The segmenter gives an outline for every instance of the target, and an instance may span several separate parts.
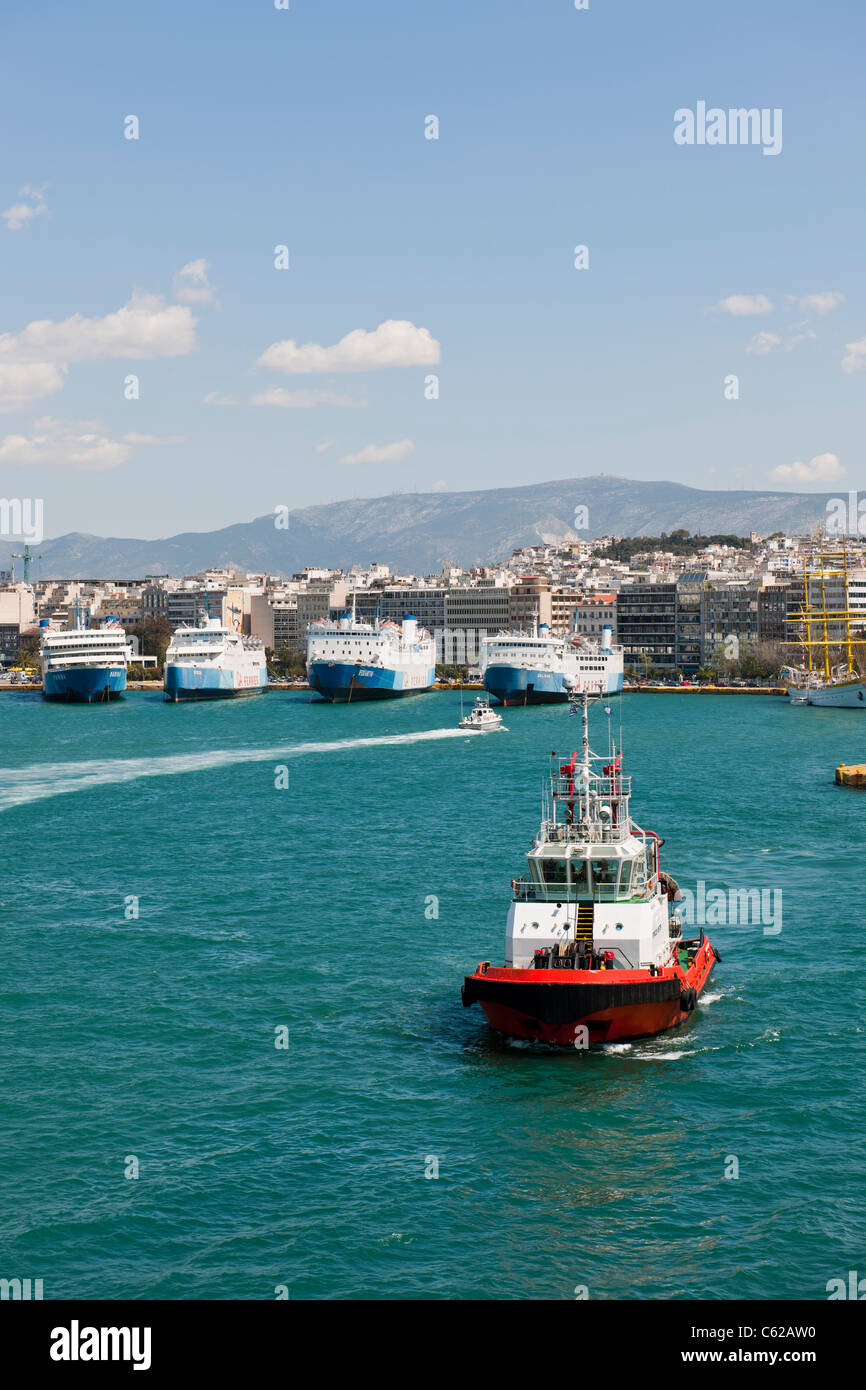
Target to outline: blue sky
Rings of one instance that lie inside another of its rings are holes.
[[[736,0],[712,8],[689,0],[595,0],[582,12],[570,0],[294,1],[286,13],[267,0],[5,3],[0,24],[0,492],[7,497],[44,497],[46,536],[72,531],[151,537],[229,525],[275,509],[392,492],[494,487],[603,472],[710,487],[857,488],[863,469],[866,303],[863,262],[864,13],[855,0]],[[782,109],[782,152],[767,157],[758,146],[678,146],[673,139],[675,110],[710,106]],[[333,345],[392,321],[410,326],[352,340],[356,352],[263,354],[275,343]],[[573,247],[589,246],[589,269],[574,270]],[[274,246],[289,246],[290,269],[274,269]],[[139,117],[140,139],[124,139],[124,117]],[[425,116],[439,117],[439,140],[424,139]],[[427,374],[439,376],[439,399],[424,399]],[[127,375],[139,376],[139,399],[124,399]],[[739,399],[725,399],[724,380],[739,377]]]

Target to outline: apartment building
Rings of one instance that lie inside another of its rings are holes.
[[[509,615],[508,628],[531,630],[534,623],[553,625],[552,596],[552,586],[549,580],[542,576],[533,574],[521,576],[509,591]]]
[[[618,642],[617,631],[617,594],[612,591],[589,594],[585,594],[580,598],[574,611],[574,630],[581,635],[598,640],[604,627],[611,627],[614,642]]]
[[[651,664],[671,674],[676,670],[677,620],[677,587],[675,583],[634,582],[622,586],[617,596],[617,630],[619,643],[624,647],[624,664],[638,666]]]

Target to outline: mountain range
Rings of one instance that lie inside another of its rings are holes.
[[[188,575],[210,567],[235,566],[242,570],[289,575],[311,565],[345,569],[378,561],[390,565],[393,573],[437,573],[448,562],[465,568],[504,560],[518,546],[611,535],[656,535],[684,527],[694,534],[805,533],[825,518],[828,494],[775,491],[704,490],[670,482],[639,481],[608,475],[598,476],[504,488],[458,492],[405,493],[312,506],[289,511],[288,524],[271,514],[211,532],[186,532],[159,540],[108,538],[73,532],[31,547],[41,558],[33,570],[33,578],[136,578],[147,574]],[[0,565],[9,569],[11,552],[23,550],[21,543],[0,543]]]

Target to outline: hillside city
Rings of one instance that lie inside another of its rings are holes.
[[[553,631],[597,641],[606,625],[623,649],[627,679],[761,683],[794,658],[789,642],[803,606],[802,563],[813,538],[792,536],[692,536],[684,529],[654,538],[605,536],[593,540],[518,548],[502,563],[465,570],[450,565],[433,575],[395,574],[386,562],[354,567],[347,571],[308,567],[290,577],[213,568],[181,579],[164,575],[73,580],[17,578],[10,572],[0,573],[0,663],[9,672],[38,667],[39,622],[46,619],[55,630],[73,627],[77,616],[92,627],[113,616],[131,637],[134,656],[130,676],[159,675],[172,631],[208,617],[263,642],[273,678],[302,679],[308,625],[354,610],[358,620],[400,619],[412,613],[435,638],[439,679],[473,678],[484,637],[545,624]],[[866,635],[866,541],[848,541],[847,592],[834,607],[850,609],[852,635],[859,644]]]

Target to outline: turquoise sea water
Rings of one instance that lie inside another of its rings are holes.
[[[280,1284],[295,1298],[572,1298],[579,1284],[594,1298],[826,1298],[826,1281],[866,1267],[864,1204],[864,794],[833,785],[834,765],[866,758],[866,721],[855,712],[800,709],[766,696],[626,695],[622,707],[635,819],[666,837],[662,860],[683,885],[783,890],[782,933],[746,925],[707,928],[723,955],[704,1002],[678,1033],[585,1054],[502,1042],[460,1000],[461,979],[482,959],[502,960],[509,878],[520,871],[537,824],[548,751],[574,747],[579,725],[562,707],[507,710],[508,733],[455,737],[460,697],[445,692],[396,703],[331,707],[285,692],[247,701],[167,707],[157,693],[137,692],[108,707],[55,707],[28,693],[0,696],[2,1082],[0,1276],[43,1278],[45,1298],[271,1299]],[[592,710],[592,742],[606,746],[604,713]]]

